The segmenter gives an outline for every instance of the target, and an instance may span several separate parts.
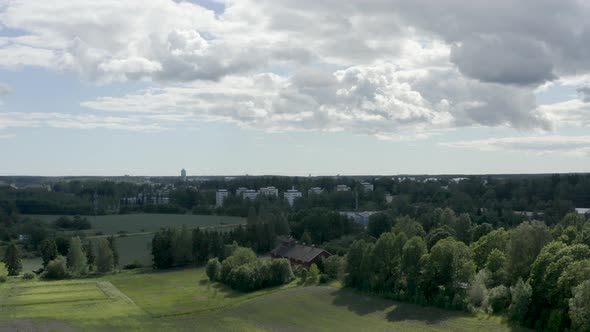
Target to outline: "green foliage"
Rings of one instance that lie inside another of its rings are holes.
[[[96,267],[98,272],[103,273],[107,273],[112,271],[114,267],[114,259],[110,244],[108,240],[101,237],[98,241],[98,245],[96,261]]]
[[[406,284],[410,295],[416,295],[418,283],[418,279],[420,274],[422,257],[427,254],[427,250],[426,245],[422,237],[414,236],[405,243],[402,250],[401,270],[406,274]]]
[[[79,237],[74,237],[70,239],[68,256],[67,257],[67,266],[68,270],[71,274],[75,276],[83,274],[87,272],[87,261],[86,256],[83,251],[81,241]]]
[[[90,270],[92,270],[94,266],[95,262],[95,258],[94,252],[93,245],[92,241],[86,241],[83,245],[83,249],[86,256],[89,271]]]
[[[472,252],[465,244],[452,238],[447,238],[437,242],[432,249],[429,255],[426,256],[424,276],[424,288],[426,297],[432,299],[437,305],[441,305],[445,302],[441,302],[444,296],[453,297],[465,287],[474,275],[475,265],[472,259]]]
[[[469,287],[467,292],[469,304],[474,308],[482,307],[485,308],[488,302],[488,292],[487,285],[489,277],[487,270],[480,270],[472,279],[470,282]]]
[[[232,288],[245,292],[253,291],[258,289],[285,284],[292,280],[294,276],[289,263],[287,259],[261,260],[257,259],[252,249],[239,247],[230,256],[223,261],[220,267],[218,259],[211,259],[206,266],[207,275],[211,281],[218,280],[226,284]]]
[[[545,224],[537,221],[531,222],[524,222],[519,225],[510,231],[510,238],[507,251],[508,271],[511,280],[515,281],[519,278],[525,279],[528,277],[531,267],[537,256],[550,238],[549,230]]]
[[[56,258],[58,254],[57,247],[55,241],[52,239],[45,239],[41,244],[41,255],[43,262],[43,266],[46,267],[49,262],[50,261]]]
[[[490,274],[490,282],[491,286],[497,286],[506,283],[507,279],[506,262],[506,258],[505,254],[501,251],[497,249],[493,249],[489,255],[486,263],[485,268]]]
[[[310,266],[307,277],[306,282],[307,285],[312,285],[317,284],[319,280],[318,280],[320,273],[318,266],[315,263]]]
[[[68,270],[66,266],[66,260],[63,256],[59,256],[48,263],[44,273],[43,277],[47,279],[65,279],[68,275]]]
[[[6,268],[4,263],[2,262],[0,262],[0,277],[4,277],[5,278],[8,274],[8,272]]]
[[[329,278],[334,279],[339,279],[344,275],[346,262],[344,257],[333,255],[325,259],[323,271]]]
[[[300,239],[300,242],[304,244],[311,245],[313,243],[312,240],[311,236],[309,232],[304,232]]]
[[[206,273],[210,281],[218,281],[220,278],[221,268],[221,264],[217,258],[212,258],[207,262],[206,269]]]
[[[107,239],[109,243],[110,248],[113,254],[113,262],[115,269],[118,265],[119,267],[119,255],[116,244],[116,240],[114,236],[109,236]]]
[[[396,219],[395,224],[392,230],[393,233],[398,234],[402,232],[408,237],[406,238],[411,238],[415,236],[419,236],[423,237],[425,236],[425,232],[422,226],[417,221],[412,218],[408,216],[404,216]]]
[[[426,241],[429,248],[431,248],[439,241],[443,239],[445,239],[449,237],[455,237],[455,233],[454,229],[447,225],[443,225],[443,226],[431,230],[426,238]]]
[[[367,233],[376,238],[379,238],[382,234],[386,232],[390,232],[393,226],[394,221],[390,214],[386,213],[376,213],[369,216],[369,221],[367,227]]]
[[[471,244],[471,248],[474,254],[474,261],[478,269],[484,268],[490,254],[494,250],[498,250],[501,252],[505,252],[509,241],[510,236],[509,233],[502,228],[500,228],[480,237],[477,241]]]
[[[22,277],[25,280],[31,280],[35,278],[35,274],[31,272],[25,272]]]
[[[510,305],[511,301],[510,295],[510,291],[505,285],[501,285],[496,287],[489,290],[488,295],[488,299],[489,311],[495,313],[500,312],[504,310]]]
[[[353,243],[348,253],[347,258],[346,270],[348,274],[346,279],[346,283],[348,286],[357,288],[361,285],[363,276],[363,272],[361,269],[364,254],[368,245],[364,240],[358,240]]]
[[[3,263],[4,263],[9,276],[17,276],[22,270],[22,266],[21,255],[20,251],[15,242],[11,242],[6,249],[4,254]]]
[[[228,282],[230,274],[234,268],[251,263],[256,261],[256,254],[249,248],[239,247],[228,257],[222,262],[221,274],[220,275],[220,280],[224,282]]]
[[[573,297],[568,301],[569,309],[569,316],[571,320],[571,327],[572,331],[580,332],[585,331],[590,331],[590,280],[586,280],[573,289]]]
[[[454,229],[455,233],[457,239],[467,244],[471,243],[472,239],[472,222],[469,214],[463,213],[457,219],[455,223]]]
[[[531,305],[532,290],[531,286],[526,282],[519,278],[514,286],[510,287],[511,298],[511,302],[508,308],[508,312],[510,317],[514,320],[518,322],[523,323],[529,309],[530,303]]]

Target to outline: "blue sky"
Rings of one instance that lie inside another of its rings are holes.
[[[123,2],[59,1],[54,5],[16,1],[0,3],[0,155],[0,175],[175,175],[184,167],[191,175],[230,174],[328,175],[333,174],[416,174],[588,172],[590,161],[590,50],[590,26],[582,21],[590,11],[587,5],[565,0],[558,9],[531,1],[511,5],[509,18],[502,6],[466,8],[460,1],[449,1],[443,11],[431,2],[373,1],[370,6],[354,0],[334,11],[330,1],[208,1],[176,2],[165,0]],[[505,18],[509,33],[488,18]],[[524,20],[532,12],[546,25]],[[450,17],[455,27],[440,28]],[[552,24],[557,14],[570,17]],[[577,43],[578,49],[567,49]]]

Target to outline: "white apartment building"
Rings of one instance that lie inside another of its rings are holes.
[[[245,199],[255,200],[257,198],[258,194],[258,192],[254,190],[250,190],[250,189],[242,192],[242,197]]]
[[[288,202],[291,207],[293,206],[296,199],[302,197],[302,193],[299,191],[293,188],[289,190],[288,190],[284,193],[284,197]]]
[[[372,191],[374,190],[374,185],[372,183],[366,182],[361,182],[361,185],[363,189],[365,192]]]
[[[314,194],[319,194],[323,193],[323,189],[319,187],[313,187],[308,190],[308,195],[313,193]]]
[[[349,191],[352,189],[347,185],[337,185],[336,187],[336,191]]]
[[[243,193],[249,190],[247,189],[249,188],[242,187],[238,187],[240,188],[236,189],[236,193],[235,191],[236,196],[242,196]]]
[[[271,187],[266,187],[260,188],[259,193],[266,196],[271,196],[278,197],[278,189],[273,186],[269,186]]]
[[[226,198],[228,197],[229,193],[226,189],[221,189],[216,191],[216,207],[222,207]]]

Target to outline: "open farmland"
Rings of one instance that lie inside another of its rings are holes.
[[[462,313],[410,305],[358,294],[352,291],[328,287],[297,287],[294,283],[281,287],[243,294],[216,283],[209,283],[202,268],[153,273],[149,272],[125,272],[93,279],[50,282],[12,280],[0,286],[0,331],[20,329],[34,331],[54,330],[123,331],[137,330],[224,331],[285,331],[383,331],[387,330],[420,331],[526,331],[506,325],[497,317],[476,317]]]
[[[169,227],[179,227],[184,225],[189,228],[206,227],[220,227],[230,225],[235,225],[245,223],[245,219],[240,217],[202,215],[180,214],[124,214],[118,215],[85,216],[92,224],[92,229],[85,231],[91,234],[95,234],[99,232],[106,234],[115,234],[120,232],[135,233],[155,232],[162,228]],[[28,215],[29,217],[49,222],[53,221],[60,217],[59,215]]]
[[[185,226],[189,228],[225,228],[229,229],[245,222],[245,218],[226,216],[194,215],[185,214],[128,214],[122,215],[86,216],[92,224],[92,229],[84,231],[90,239],[95,239],[101,236],[117,235],[116,243],[119,253],[121,266],[137,261],[144,265],[151,265],[150,247],[153,233],[165,227],[178,227]],[[40,268],[41,259],[25,259],[23,272],[29,271]],[[61,216],[55,215],[29,215],[27,216],[47,222],[52,222]],[[124,232],[126,236],[118,236]]]

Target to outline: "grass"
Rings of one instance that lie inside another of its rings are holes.
[[[58,281],[25,281],[14,279],[0,285],[0,330],[28,330],[33,331],[60,330],[111,331],[259,331],[278,330],[301,331],[383,331],[387,330],[418,331],[525,331],[505,325],[498,316],[476,316],[433,308],[416,306],[358,294],[350,290],[331,287],[298,287],[293,284],[246,294],[237,292],[216,283],[208,283],[203,268],[196,268],[153,273],[126,271],[122,273],[90,279]]]
[[[115,235],[119,254],[121,266],[137,261],[146,266],[150,266],[152,262],[150,247],[153,233],[165,227],[180,227],[185,225],[189,228],[231,227],[236,225],[245,223],[245,219],[240,217],[200,215],[177,214],[128,214],[122,215],[88,216],[93,228],[85,231],[92,240],[102,236]],[[41,267],[41,258],[23,260],[23,272],[35,270]],[[50,223],[61,216],[55,215],[26,215]],[[125,236],[120,236],[119,232],[125,232]],[[105,235],[96,236],[98,232]]]

